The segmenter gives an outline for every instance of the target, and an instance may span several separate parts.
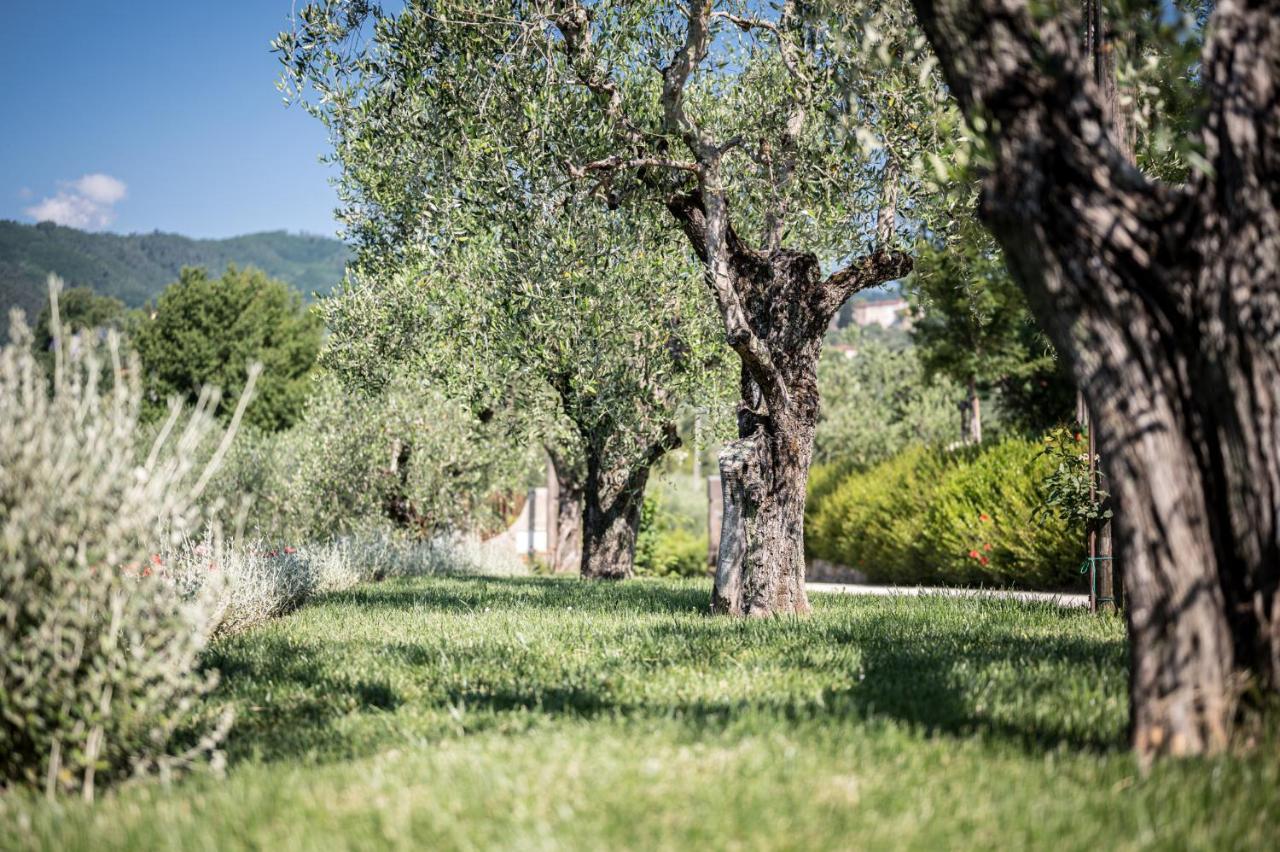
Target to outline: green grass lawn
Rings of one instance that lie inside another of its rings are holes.
[[[457,578],[397,580],[323,598],[289,617],[216,646],[210,662],[224,672],[220,698],[238,705],[225,778],[193,777],[168,787],[152,780],[128,785],[90,805],[72,801],[51,805],[25,794],[0,798],[0,848],[136,849],[609,848],[1275,848],[1280,840],[1280,760],[1271,746],[1246,757],[1160,764],[1144,778],[1124,746],[1126,653],[1121,622],[1041,605],[931,598],[886,599],[815,595],[812,618],[746,622],[703,617],[706,583],[639,582],[611,586],[558,579]]]

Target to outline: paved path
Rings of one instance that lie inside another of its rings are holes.
[[[1088,608],[1088,595],[1059,593],[937,587],[882,586],[871,585],[810,582],[805,584],[807,591],[827,593],[875,596],[907,596],[936,595],[952,597],[989,598],[1014,600],[1028,602],[1046,602],[1069,608]]]

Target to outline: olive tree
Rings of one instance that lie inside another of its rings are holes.
[[[1268,695],[1280,684],[1280,331],[1280,3],[1221,0],[1210,14],[1198,74],[1206,94],[1199,167],[1179,186],[1152,180],[1132,166],[1109,126],[1105,95],[1084,59],[1078,5],[1051,14],[1025,0],[913,0],[950,87],[989,149],[990,167],[983,186],[982,215],[1002,244],[1011,269],[1089,400],[1117,507],[1116,555],[1123,567],[1131,641],[1131,726],[1134,746],[1142,756],[1214,752],[1227,745],[1244,695]]]
[[[333,335],[328,358],[350,375],[377,373],[385,363],[409,360],[436,374],[453,394],[492,400],[522,411],[531,434],[546,443],[561,485],[563,551],[571,550],[577,502],[581,500],[581,573],[588,578],[630,577],[643,497],[651,466],[680,443],[675,423],[680,406],[696,399],[711,405],[727,383],[715,338],[715,315],[689,252],[670,235],[673,226],[623,198],[610,205],[586,203],[565,188],[560,168],[551,168],[530,137],[529,111],[517,109],[501,85],[476,74],[476,57],[492,47],[485,31],[466,26],[446,38],[428,10],[411,6],[401,17],[380,19],[367,50],[350,63],[296,53],[297,43],[281,37],[285,56],[303,61],[291,69],[327,93],[308,105],[331,129],[346,207],[343,214],[356,250],[354,285],[328,308]]]
[[[312,102],[381,165],[373,168],[368,186],[393,196],[405,177],[434,194],[437,213],[498,184],[517,180],[533,195],[553,185],[600,204],[661,212],[681,230],[714,300],[724,336],[740,364],[737,435],[720,456],[726,516],[712,603],[717,612],[756,615],[809,611],[804,585],[803,508],[818,408],[816,373],[823,332],[851,293],[906,275],[912,263],[896,237],[914,203],[914,166],[946,125],[933,121],[945,100],[928,66],[894,70],[891,59],[912,40],[905,4],[848,2],[793,3],[530,0],[479,9],[463,0],[412,0],[393,16],[369,2],[326,1],[303,9],[294,30],[278,40],[294,92],[318,91]],[[406,133],[446,135],[458,144],[423,170],[385,149],[386,140]],[[458,164],[480,148],[499,152],[485,173],[461,171]],[[420,219],[375,233],[384,248],[395,249]],[[373,114],[361,108],[373,98],[395,101],[395,108]],[[858,37],[847,39],[831,26],[835,20],[862,27]]]

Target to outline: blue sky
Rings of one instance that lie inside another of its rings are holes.
[[[31,223],[42,213],[76,226],[127,233],[158,229],[199,237],[219,237],[276,229],[333,235],[336,194],[328,182],[333,170],[317,161],[328,149],[324,127],[297,107],[285,108],[275,87],[278,65],[267,44],[286,24],[294,0],[220,0],[211,3],[180,0],[53,0],[43,3],[6,3],[0,58],[0,217]]]

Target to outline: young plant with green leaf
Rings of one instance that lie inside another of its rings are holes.
[[[980,392],[1001,392],[1016,409],[1011,418],[1041,427],[1061,422],[1066,416],[1074,390],[1059,368],[1054,350],[1031,315],[1025,297],[1005,268],[1003,253],[990,235],[981,228],[972,216],[961,216],[952,227],[919,243],[916,264],[909,285],[915,316],[911,332],[927,375],[947,377],[966,389],[966,440],[981,444],[984,435]],[[1039,392],[1027,393],[1023,388],[1029,384]]]

